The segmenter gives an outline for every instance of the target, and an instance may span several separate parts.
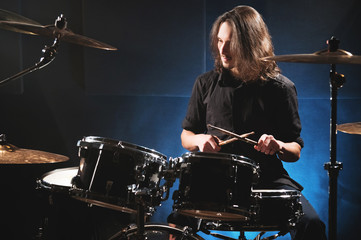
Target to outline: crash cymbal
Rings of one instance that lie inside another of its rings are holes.
[[[356,122],[354,123],[347,123],[339,125],[337,125],[337,130],[345,133],[354,134],[361,134],[361,122]]]
[[[273,56],[262,58],[262,60],[271,60],[281,62],[307,63],[324,64],[361,64],[361,56],[352,55],[352,54],[344,50],[340,49],[336,51],[332,52],[326,49],[310,54],[299,54],[283,55]]]
[[[34,34],[34,33],[19,29],[16,28],[12,26],[6,25],[1,24],[1,21],[5,21],[20,22],[30,24],[39,25],[41,24],[37,22],[22,16],[12,12],[1,9],[0,10],[0,27],[7,30],[16,32],[20,33],[29,34]]]
[[[67,28],[67,23],[65,18],[61,14],[56,20],[54,25],[48,25],[44,26],[35,22],[30,21],[25,18],[19,17],[12,17],[13,15],[9,14],[7,15],[11,15],[10,20],[7,20],[6,17],[0,18],[0,28],[17,32],[28,34],[38,35],[52,38],[56,38],[59,40],[68,42],[88,47],[96,48],[106,50],[116,50],[118,49],[112,46],[90,38],[77,34],[73,33],[70,29]],[[5,16],[7,11],[5,11]],[[5,18],[5,20],[1,19]]]
[[[2,144],[0,147],[0,164],[33,164],[50,163],[63,162],[69,160],[68,157],[57,154],[45,152],[43,151],[26,149],[22,149],[10,144]]]

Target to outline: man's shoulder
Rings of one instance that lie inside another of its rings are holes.
[[[201,79],[203,81],[210,81],[216,79],[214,80],[218,80],[218,79],[220,75],[221,74],[214,69],[211,70],[206,72],[201,74],[201,75],[198,76],[198,79]]]
[[[202,74],[198,76],[196,81],[198,85],[202,86],[202,88],[207,88],[213,84],[214,83],[218,81],[220,74],[221,73],[219,73],[213,69],[209,71]]]
[[[269,83],[273,84],[280,87],[293,88],[295,85],[290,79],[285,76],[281,74],[278,74],[277,77],[270,79],[269,78]]]

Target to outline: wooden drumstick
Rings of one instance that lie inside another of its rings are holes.
[[[257,142],[251,139],[248,139],[248,138],[241,135],[236,134],[227,130],[214,126],[210,124],[206,125],[211,128],[213,128],[233,137],[238,139],[239,140],[246,142],[253,145],[257,145]]]
[[[239,138],[233,137],[233,138],[226,140],[220,142],[219,145],[220,146],[221,146],[231,143],[235,141],[240,140]],[[249,132],[251,133],[248,133],[240,135],[240,137],[244,137],[245,138],[255,133],[253,132]]]
[[[237,140],[240,140],[253,145],[257,145],[258,143],[255,141],[244,136],[244,135],[248,136],[252,134],[253,134],[253,132],[244,134],[243,135],[239,135],[224,129],[214,126],[210,124],[209,124],[206,126],[213,128],[222,132],[226,134],[234,137],[236,139],[234,140],[231,140],[234,138],[225,141],[223,142],[227,142],[222,144],[223,145],[234,141]],[[280,150],[276,153],[284,154],[284,152]],[[218,144],[221,145],[221,144],[222,143]]]

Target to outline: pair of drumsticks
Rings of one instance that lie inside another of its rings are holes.
[[[257,142],[251,139],[247,138],[249,136],[255,133],[253,132],[251,132],[240,135],[234,133],[227,130],[223,129],[219,127],[214,126],[210,124],[206,125],[211,128],[215,129],[233,137],[233,138],[220,142],[219,145],[222,146],[238,140],[240,140],[253,145],[257,145]]]

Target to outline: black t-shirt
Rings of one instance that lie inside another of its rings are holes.
[[[199,76],[194,85],[189,103],[187,112],[182,124],[183,129],[191,131],[197,134],[202,133],[212,134],[219,137],[220,139],[225,140],[231,137],[220,132],[218,130],[207,128],[207,123],[239,134],[255,131],[255,134],[248,137],[257,141],[262,134],[269,134],[282,141],[287,142],[297,142],[303,148],[303,141],[300,136],[301,128],[301,124],[298,112],[298,105],[296,88],[290,80],[281,74],[275,79],[260,80],[246,83],[236,79],[226,70],[222,74],[213,70]],[[283,166],[281,160],[275,155],[271,156],[255,151],[252,145],[239,141],[235,142],[222,146],[221,152],[245,156],[258,163],[260,167],[260,179],[257,188],[272,188],[278,185],[290,185],[298,190],[302,190],[302,186],[290,178]]]

